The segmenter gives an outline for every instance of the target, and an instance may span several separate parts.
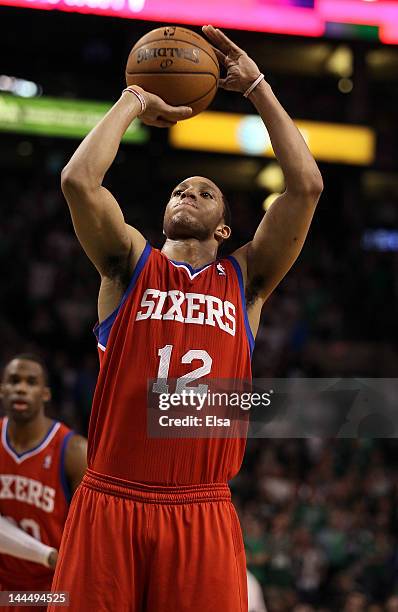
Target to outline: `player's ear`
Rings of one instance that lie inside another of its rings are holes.
[[[2,400],[4,396],[4,387],[3,383],[0,383],[0,400]]]
[[[43,401],[46,403],[50,401],[52,396],[51,391],[51,389],[47,386],[45,386],[43,392]]]
[[[227,240],[230,237],[231,233],[231,229],[228,225],[222,224],[216,228],[215,233],[215,237],[219,242]]]

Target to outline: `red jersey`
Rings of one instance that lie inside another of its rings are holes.
[[[100,370],[94,397],[88,436],[88,467],[97,472],[130,481],[169,485],[215,483],[226,482],[236,474],[242,462],[245,445],[245,438],[167,439],[150,438],[147,433],[147,380],[180,379],[185,376],[199,381],[209,378],[242,380],[251,378],[251,353],[254,343],[247,316],[242,275],[239,264],[233,257],[217,260],[196,270],[186,263],[171,261],[166,255],[147,244],[138,262],[126,291],[117,309],[95,328],[100,356]]]
[[[9,519],[31,535],[45,544],[58,549],[67,515],[71,496],[64,471],[64,458],[67,441],[74,432],[60,422],[54,421],[40,444],[34,448],[19,454],[15,451],[10,443],[7,432],[8,418],[0,419],[1,436],[0,453],[0,514]],[[0,584],[6,587],[39,589],[47,584],[50,589],[53,571],[40,564],[27,561],[0,553]]]

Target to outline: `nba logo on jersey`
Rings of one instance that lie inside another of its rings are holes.
[[[226,276],[226,274],[225,269],[221,263],[217,263],[217,266],[216,266],[218,274],[221,275]]]
[[[50,455],[46,455],[43,462],[43,468],[48,469],[51,467],[52,460],[52,456]]]

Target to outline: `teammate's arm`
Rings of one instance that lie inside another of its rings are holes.
[[[263,302],[285,275],[297,258],[302,248],[318,201],[323,188],[322,177],[316,163],[300,133],[273,93],[269,84],[263,79],[249,96],[261,117],[269,133],[274,151],[283,171],[285,180],[285,192],[277,198],[263,218],[251,242],[237,252],[237,256],[246,277],[246,292],[254,299],[258,298]],[[218,58],[227,70],[226,78],[220,80],[220,85],[228,90],[244,92],[252,85],[259,75],[260,71],[254,61],[219,30],[206,25],[203,30],[217,49]]]
[[[22,559],[38,563],[50,568],[54,568],[57,560],[57,550],[40,542],[2,516],[0,516],[0,553],[10,555]]]
[[[68,439],[65,455],[65,471],[67,479],[73,493],[80,483],[87,468],[87,439],[80,435],[73,435]]]
[[[61,180],[62,189],[69,206],[76,234],[86,253],[103,277],[112,276],[112,270],[121,268],[128,265],[134,267],[145,245],[145,240],[141,233],[125,223],[123,214],[115,198],[102,184],[105,175],[115,158],[123,135],[132,121],[141,113],[141,105],[139,99],[131,92],[124,92],[116,103],[99,123],[85,138],[63,170]],[[187,118],[192,111],[186,107],[171,107],[158,97],[137,87],[146,100],[146,110],[140,117],[145,124],[166,128],[181,119]]]

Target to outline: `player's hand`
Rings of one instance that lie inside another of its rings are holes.
[[[261,72],[255,62],[249,57],[245,51],[240,48],[221,31],[210,25],[202,26],[202,30],[212,44],[215,52],[221,65],[224,66],[227,72],[225,78],[219,79],[219,86],[227,90],[236,91],[243,93],[248,89],[257,78]]]
[[[138,90],[145,98],[147,105],[145,112],[139,117],[143,123],[150,126],[163,127],[167,128],[176,124],[180,120],[188,119],[192,113],[192,108],[185,106],[180,106],[176,107],[169,105],[158,96],[144,90],[136,85],[133,87]]]
[[[58,556],[58,551],[55,549],[49,553],[49,554],[47,562],[49,568],[51,569],[55,569]]]

